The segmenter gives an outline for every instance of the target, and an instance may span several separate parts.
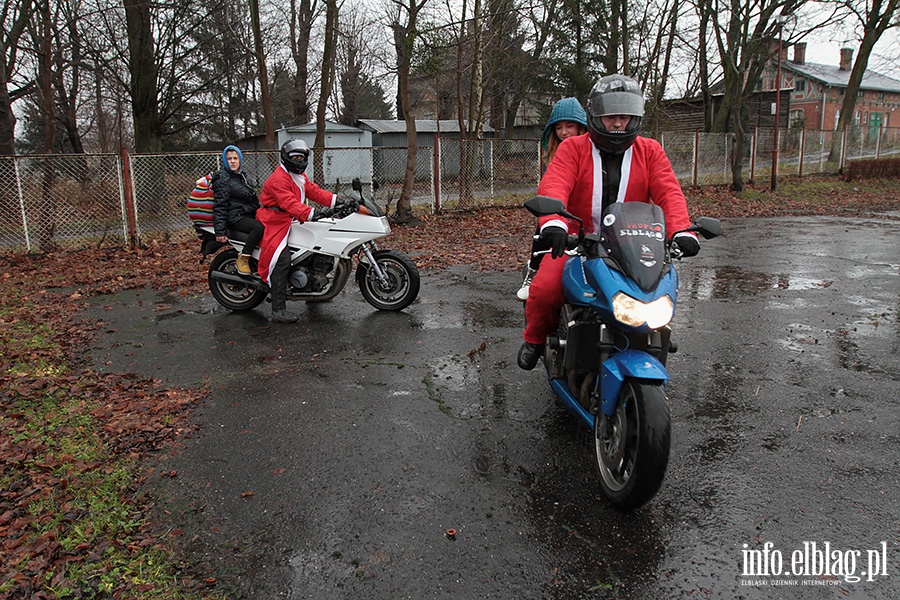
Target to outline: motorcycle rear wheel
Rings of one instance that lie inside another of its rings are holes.
[[[594,434],[596,458],[601,477],[601,487],[604,494],[617,507],[628,510],[639,508],[651,500],[660,488],[667,468],[671,439],[671,424],[669,407],[662,384],[633,379],[627,379],[623,385],[615,412],[610,418],[600,413],[595,419]]]
[[[219,304],[232,311],[245,311],[255,309],[266,297],[267,293],[257,288],[236,283],[214,279],[211,273],[218,271],[233,275],[238,275],[236,264],[238,253],[235,249],[229,249],[218,254],[210,264],[208,279],[208,285],[213,296]]]
[[[375,272],[368,263],[360,261],[357,270],[356,278],[361,292],[367,302],[377,309],[387,311],[399,311],[410,305],[416,299],[420,286],[420,277],[417,269],[411,259],[401,252],[393,250],[380,250],[373,254],[377,265],[387,278],[385,282],[380,281]]]

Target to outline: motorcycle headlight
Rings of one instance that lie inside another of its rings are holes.
[[[649,303],[642,302],[619,291],[612,299],[615,318],[623,324],[636,327],[645,324],[651,329],[656,329],[664,326],[670,322],[674,314],[674,304],[668,295],[664,296]]]

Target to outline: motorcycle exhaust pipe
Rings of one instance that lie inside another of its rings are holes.
[[[245,286],[250,288],[259,289],[268,289],[268,286],[258,278],[250,278],[243,276],[227,273],[220,271],[213,271],[210,275],[212,278],[218,281],[225,281],[231,283]]]

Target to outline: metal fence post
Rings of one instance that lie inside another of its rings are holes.
[[[699,138],[700,134],[699,129],[696,129],[694,133],[693,158],[692,159],[693,163],[692,168],[692,186],[695,187],[698,185],[699,168]]]
[[[496,150],[496,140],[492,138],[488,142],[490,147],[489,162],[490,178],[489,176],[490,186],[490,198],[493,199],[495,194],[494,185],[494,153]]]
[[[137,248],[139,243],[136,224],[136,215],[132,182],[130,159],[127,149],[123,147],[121,151],[122,167],[122,174],[124,198],[124,206],[125,210],[124,215],[127,225],[127,238],[132,249]]]
[[[875,158],[880,159],[881,138],[883,131],[883,124],[879,125],[877,138],[876,143],[876,151]]]
[[[845,164],[846,153],[847,137],[847,129],[846,124],[842,131],[841,151],[839,159],[839,170],[843,171]]]
[[[750,171],[750,175],[749,179],[752,183],[755,179],[755,168],[756,156],[758,140],[758,126],[755,126],[753,132],[751,139]],[[742,152],[742,149],[736,150]]]
[[[19,170],[18,157],[12,157],[14,169],[18,196],[19,200],[26,246],[26,253],[31,251],[29,230],[23,190]]]
[[[441,153],[440,148],[440,137],[436,134],[434,135],[433,154],[433,186],[434,192],[433,209],[433,213],[436,214],[440,213],[441,209],[441,180],[440,157]]]
[[[804,151],[805,147],[805,129],[800,129],[799,153],[798,176],[802,178],[803,174]]]

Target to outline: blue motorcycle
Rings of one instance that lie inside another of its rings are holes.
[[[623,509],[636,509],[652,499],[662,484],[669,458],[671,433],[670,410],[664,387],[670,377],[665,366],[668,353],[676,351],[668,325],[675,313],[678,279],[672,260],[680,257],[680,249],[667,238],[663,210],[654,204],[639,202],[614,203],[604,212],[600,234],[585,234],[582,221],[566,211],[562,201],[537,195],[524,204],[535,217],[558,215],[579,222],[579,235],[569,237],[567,259],[562,280],[565,299],[556,332],[548,336],[543,358],[551,387],[570,411],[592,430],[602,492],[615,505]],[[687,230],[711,239],[722,232],[719,220],[700,217]]]

